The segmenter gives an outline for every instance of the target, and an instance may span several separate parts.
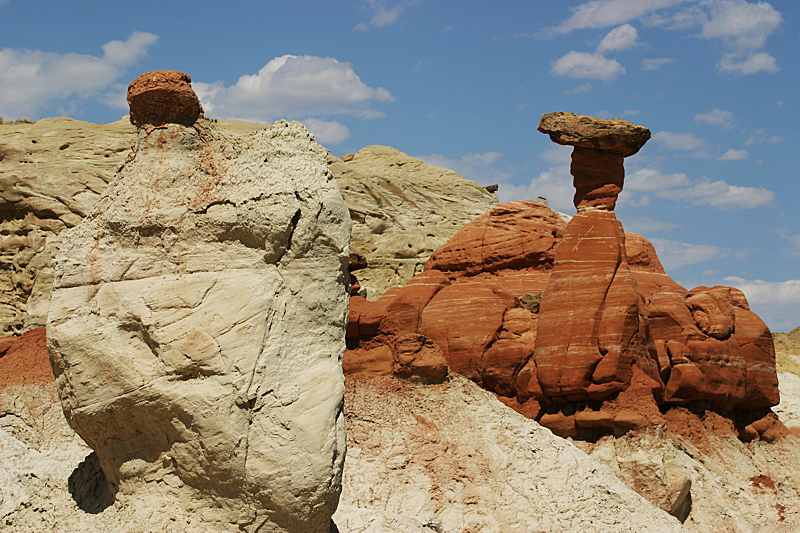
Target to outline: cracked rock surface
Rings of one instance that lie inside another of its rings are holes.
[[[343,408],[344,381],[341,368],[347,307],[349,217],[337,185],[325,162],[326,152],[301,124],[282,121],[243,137],[219,130],[213,122],[201,116],[192,124],[140,125],[134,150],[86,219],[63,236],[62,248],[54,261],[54,286],[48,322],[48,345],[62,403],[69,424],[95,452],[117,500],[138,508],[170,501],[221,531],[325,532],[338,502],[345,443]]]

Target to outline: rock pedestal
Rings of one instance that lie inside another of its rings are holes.
[[[281,122],[243,137],[224,132],[203,116],[184,73],[160,72],[146,74],[131,84],[129,99],[138,133],[136,147],[88,217],[67,233],[55,263],[55,279],[47,333],[50,355],[65,415],[76,432],[92,447],[117,499],[139,507],[168,501],[200,516],[216,531],[326,532],[339,498],[345,445],[341,359],[345,346],[350,221],[345,204],[326,163],[326,152],[300,123]]]
[[[627,262],[624,231],[613,212],[617,196],[622,189],[624,177],[623,158],[636,152],[649,137],[649,131],[642,127],[618,120],[608,121],[566,113],[543,115],[539,128],[558,143],[574,146],[571,169],[576,190],[574,202],[578,212],[568,224],[563,240],[556,250],[554,266],[547,288],[542,295],[534,360],[537,384],[532,385],[531,393],[541,391],[544,400],[553,402],[599,400],[627,388],[633,374],[632,365],[637,364],[651,377],[660,383],[655,351],[648,334],[644,304]]]

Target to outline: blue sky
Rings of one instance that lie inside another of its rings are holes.
[[[112,122],[127,112],[124,97],[127,84],[140,73],[160,68],[189,72],[209,117],[270,122],[280,118],[302,120],[333,153],[341,155],[371,144],[387,144],[485,184],[498,183],[501,201],[547,196],[553,208],[572,214],[569,149],[554,145],[535,129],[542,113],[563,110],[603,117],[620,117],[649,127],[654,136],[638,154],[626,160],[626,182],[616,211],[625,228],[652,239],[669,274],[686,286],[724,284],[743,288],[754,308],[776,332],[800,326],[800,199],[796,151],[800,141],[798,113],[800,6],[794,1],[693,0],[496,1],[378,0],[214,3],[186,2],[40,2],[29,0],[0,0],[0,115],[8,119],[63,115],[94,122]]]

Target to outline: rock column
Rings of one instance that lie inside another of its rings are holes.
[[[141,76],[128,88],[132,122],[137,126],[137,145],[88,217],[68,233],[54,262],[55,278],[47,332],[48,346],[64,412],[71,426],[93,448],[118,503],[146,510],[178,505],[214,531],[327,532],[340,495],[345,446],[344,387],[341,360],[345,346],[350,220],[340,192],[326,165],[326,151],[300,123],[282,121],[244,137],[226,133],[205,117],[186,73],[158,70]]]
[[[534,359],[535,369],[527,368],[538,382],[529,384],[532,394],[548,402],[599,400],[627,388],[633,375],[633,367],[636,363],[661,386],[654,348],[649,336],[643,302],[626,260],[624,232],[614,213],[616,198],[622,189],[624,177],[623,159],[637,152],[650,136],[648,129],[620,120],[604,120],[568,113],[544,114],[538,128],[557,143],[574,146],[571,169],[576,191],[574,202],[578,212],[569,223],[563,240],[556,250],[553,271],[541,301]]]

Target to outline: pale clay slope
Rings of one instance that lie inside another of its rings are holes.
[[[589,457],[571,444],[500,404],[494,397],[460,377],[442,386],[424,387],[378,379],[377,384],[349,379],[345,411],[348,421],[348,455],[345,463],[343,493],[334,519],[341,533],[421,533],[433,531],[424,524],[441,526],[440,532],[658,531],[790,533],[800,527],[796,479],[800,478],[800,440],[793,438],[770,444],[745,445],[734,439],[719,439],[714,456],[706,456],[686,441],[662,439],[656,431],[600,442]],[[195,516],[170,506],[131,507],[123,500],[95,515],[79,510],[67,489],[67,476],[90,451],[67,425],[55,399],[55,387],[51,384],[8,388],[0,392],[0,409],[20,414],[0,418],[0,462],[8,469],[1,477],[0,530],[14,532],[50,531],[127,533],[135,531],[202,532]],[[659,482],[675,467],[691,476],[694,510],[684,526],[625,487],[614,475],[648,490],[660,490]],[[748,478],[765,473],[773,478],[776,489],[754,487]],[[782,523],[777,504],[786,506]]]
[[[42,120],[33,124],[0,124],[0,336],[20,333],[45,324],[52,281],[51,261],[60,245],[62,231],[75,225],[89,212],[128,154],[135,137],[135,130],[126,117],[111,124],[94,124],[61,117]],[[483,187],[448,170],[426,164],[392,148],[373,146],[362,150],[348,163],[331,155],[328,166],[336,177],[353,221],[353,251],[366,257],[370,265],[357,273],[367,297],[374,300],[395,284],[402,284],[418,272],[433,250],[445,243],[460,227],[497,203],[497,198]],[[218,125],[234,133],[243,134],[270,126],[230,120],[219,120]]]
[[[457,377],[444,385],[424,387],[400,382],[388,383],[393,395],[386,396],[385,382],[376,386],[361,381],[349,384],[347,413],[349,429],[343,493],[334,519],[340,533],[423,532],[436,525],[441,533],[514,533],[575,531],[668,533],[683,531],[677,520],[654,507],[624,485],[609,470],[566,441],[502,405],[494,397],[463,378]],[[39,445],[29,435],[27,444],[12,436],[9,427],[0,431],[0,458],[16,476],[9,481],[4,478],[3,494],[10,494],[16,510],[0,516],[3,531],[101,532],[124,533],[135,531],[191,532],[210,531],[199,525],[195,516],[173,506],[130,507],[123,497],[97,515],[81,511],[69,495],[65,476],[88,451],[76,437],[65,439],[65,446]],[[41,431],[69,434],[64,418],[49,420]],[[19,387],[40,392],[43,397],[53,385]],[[8,401],[7,391],[2,391],[0,401]]]
[[[606,467],[593,460],[569,442],[554,436],[550,431],[504,406],[491,394],[462,377],[453,377],[451,381],[438,386],[421,386],[379,378],[348,380],[346,411],[348,427],[348,449],[340,508],[333,518],[342,530],[357,532],[385,531],[402,517],[421,523],[436,525],[441,532],[510,533],[578,531],[611,532],[682,532],[680,523],[630,490]],[[362,511],[355,516],[350,510],[354,507],[371,510],[373,515]]]

